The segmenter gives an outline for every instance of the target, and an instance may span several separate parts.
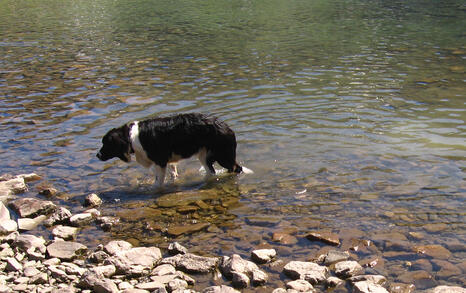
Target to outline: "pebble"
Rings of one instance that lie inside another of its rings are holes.
[[[255,250],[251,252],[251,259],[255,262],[261,264],[263,264],[271,261],[275,258],[277,254],[275,249],[258,249],[260,250]]]

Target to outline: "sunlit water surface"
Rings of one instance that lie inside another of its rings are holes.
[[[126,239],[137,245],[164,245],[177,240],[195,253],[217,255],[240,254],[247,258],[252,248],[275,247],[281,260],[309,260],[330,247],[303,238],[313,228],[337,233],[342,241],[340,251],[355,246],[352,238],[373,240],[372,247],[352,252],[352,257],[362,263],[378,257],[379,263],[365,272],[385,274],[391,282],[414,282],[419,290],[445,284],[466,286],[465,180],[466,152],[465,45],[466,7],[463,1],[178,1],[4,1],[0,3],[0,130],[1,173],[37,172],[45,178],[36,185],[51,185],[62,192],[54,201],[79,213],[85,195],[95,191],[103,197],[102,214],[121,217],[120,223],[110,233],[93,226],[84,229],[76,239],[91,247],[114,238]],[[238,160],[256,173],[250,175],[230,176],[224,174],[207,180],[198,171],[199,163],[192,160],[179,164],[180,178],[160,192],[153,189],[151,173],[134,163],[128,165],[116,160],[104,163],[95,158],[103,134],[111,128],[132,120],[173,113],[194,111],[214,114],[226,121],[236,132],[238,141]],[[201,231],[177,236],[166,232],[169,227],[208,223]],[[425,255],[416,253],[417,245],[440,245],[451,253]],[[287,279],[278,277],[280,270],[272,267],[267,270],[275,273],[264,290],[282,286]],[[431,277],[415,281],[409,274],[418,270],[426,271]],[[287,243],[276,242],[279,232],[289,236]],[[35,185],[25,196],[36,196]]]

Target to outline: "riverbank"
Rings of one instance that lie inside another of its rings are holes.
[[[203,256],[194,254],[177,242],[173,242],[165,248],[154,247],[135,247],[131,243],[117,239],[104,243],[91,250],[85,244],[74,241],[81,228],[93,224],[104,230],[109,230],[119,223],[117,218],[101,216],[98,207],[103,203],[97,194],[89,194],[86,198],[82,213],[75,214],[51,201],[32,197],[21,197],[15,196],[28,190],[27,182],[41,179],[36,173],[14,176],[1,176],[0,181],[0,232],[1,236],[0,267],[0,292],[79,292],[232,292],[241,291],[282,292],[317,292],[329,290],[336,292],[412,292],[416,290],[413,280],[425,277],[421,270],[412,275],[413,283],[390,282],[387,276],[378,275],[373,268],[376,264],[358,261],[353,252],[360,246],[370,247],[371,240],[362,241],[351,250],[339,251],[340,242],[338,236],[324,231],[311,231],[306,236],[307,240],[323,242],[327,247],[321,255],[312,261],[300,259],[284,262],[275,248],[261,249],[252,249],[249,256],[234,254],[227,256]],[[418,254],[445,254],[445,248],[433,246],[418,246]],[[466,292],[465,288],[450,286],[436,286],[425,291],[434,292]],[[50,232],[50,239],[28,233],[41,225]],[[269,279],[283,279],[283,286],[274,286]],[[54,189],[41,189],[42,194],[54,193]]]

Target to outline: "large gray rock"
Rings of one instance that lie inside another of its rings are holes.
[[[17,213],[18,213],[20,217],[35,217],[39,215],[46,215],[51,213],[55,211],[56,205],[49,201],[40,200],[35,198],[22,198],[13,201],[9,203],[9,207],[13,209]]]
[[[47,246],[47,252],[51,258],[57,258],[68,261],[74,259],[84,251],[88,248],[82,244],[77,242],[63,241],[55,241]]]
[[[283,270],[286,275],[293,279],[303,279],[313,284],[317,284],[325,281],[329,273],[328,267],[318,265],[318,264],[312,262],[292,261],[285,265]]]
[[[131,243],[121,240],[115,240],[109,242],[103,247],[104,251],[110,255],[113,255],[124,250],[128,250],[132,248],[133,247]]]
[[[259,269],[259,267],[255,263],[242,259],[239,255],[235,254],[230,257],[223,257],[221,265],[221,269],[223,273],[228,277],[232,279],[232,283],[234,287],[244,288],[248,286],[251,282],[255,285],[262,285],[267,281],[268,277],[266,273]]]
[[[155,247],[137,247],[117,252],[112,256],[106,259],[104,262],[105,265],[111,264],[115,266],[118,274],[131,275],[140,275],[144,273],[148,273],[159,262],[162,257],[161,253],[159,248]]]
[[[216,268],[220,258],[212,257],[205,257],[199,256],[189,253],[185,254],[179,254],[172,257],[164,258],[161,263],[164,264],[170,264],[174,266],[178,269],[186,272],[197,273],[206,273],[212,271]]]
[[[358,262],[354,261],[343,261],[335,264],[335,272],[336,276],[340,277],[345,279],[353,276],[361,274],[363,272],[363,268],[362,267]]]

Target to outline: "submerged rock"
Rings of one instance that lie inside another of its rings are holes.
[[[338,246],[340,245],[340,241],[338,235],[327,231],[311,231],[313,232],[309,232],[306,236],[306,238],[312,241],[319,241],[329,245]]]

